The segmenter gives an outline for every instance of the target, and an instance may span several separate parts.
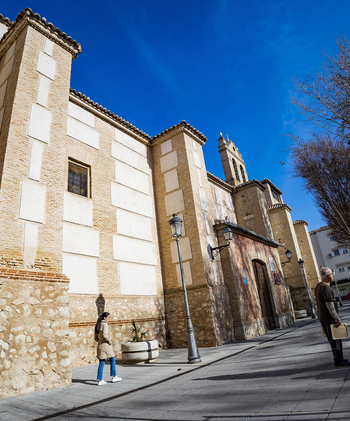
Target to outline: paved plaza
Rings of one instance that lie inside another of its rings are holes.
[[[319,321],[306,318],[285,329],[272,331],[266,335],[247,341],[234,343],[215,348],[200,348],[202,363],[191,365],[187,364],[187,349],[171,349],[161,351],[159,359],[155,363],[133,366],[118,363],[117,374],[124,379],[119,383],[111,383],[109,376],[105,375],[108,385],[98,387],[96,381],[97,365],[73,369],[73,383],[67,387],[0,400],[0,421],[52,420],[56,421],[81,420],[123,420],[144,421],[148,420],[241,421],[249,420],[260,421],[297,421],[350,420],[350,368],[334,368],[330,348],[325,338],[321,336]],[[340,311],[342,321],[350,323],[350,304],[346,302]],[[344,357],[350,359],[349,340],[344,340]],[[104,367],[107,375],[109,367]]]

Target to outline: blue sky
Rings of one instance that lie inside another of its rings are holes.
[[[82,52],[73,63],[71,86],[152,136],[184,120],[204,134],[209,139],[204,147],[207,170],[224,179],[217,143],[220,131],[234,141],[244,158],[250,180],[268,178],[283,191],[284,200],[292,209],[292,220],[303,219],[308,221],[310,230],[325,225],[314,206],[311,198],[302,188],[302,181],[290,177],[290,162],[287,150],[289,143],[287,132],[306,137],[311,128],[290,100],[296,93],[291,79],[297,76],[303,78],[321,68],[325,54],[332,55],[337,49],[335,39],[344,35],[350,38],[350,0],[166,0],[115,0],[96,2],[79,0],[54,2],[47,0],[19,1],[13,0],[0,5],[0,13],[12,20],[26,7],[43,16],[82,45]]]

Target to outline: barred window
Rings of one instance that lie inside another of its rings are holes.
[[[89,197],[90,195],[89,187],[90,181],[90,167],[86,165],[69,160],[68,163],[68,191],[82,196]]]

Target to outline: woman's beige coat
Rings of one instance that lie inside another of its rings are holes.
[[[101,326],[100,331],[98,335],[95,334],[95,340],[98,341],[97,352],[97,357],[99,360],[103,360],[115,357],[112,346],[112,343],[109,336],[109,327],[107,322],[103,320],[101,323]]]

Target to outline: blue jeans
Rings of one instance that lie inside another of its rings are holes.
[[[98,369],[97,380],[102,380],[103,378],[103,371],[105,363],[105,360],[99,360],[99,365]],[[116,375],[116,366],[115,357],[113,357],[109,359],[110,361],[110,373],[111,377],[117,376]]]

